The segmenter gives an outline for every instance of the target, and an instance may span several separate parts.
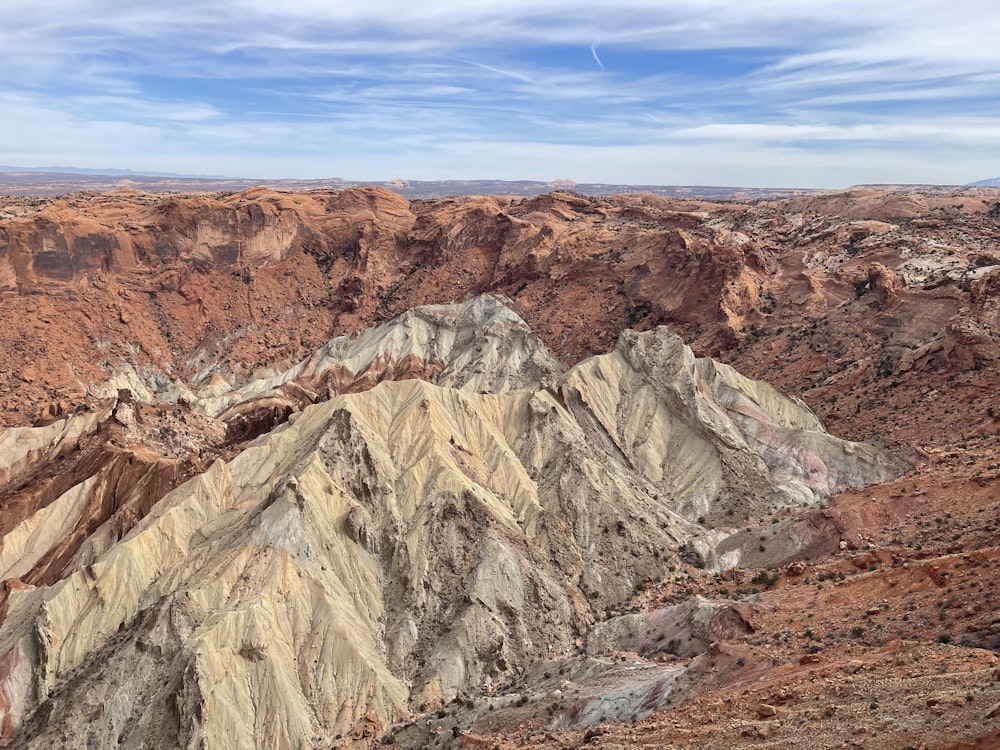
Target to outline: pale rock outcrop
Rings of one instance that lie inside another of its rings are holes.
[[[683,603],[653,611],[616,617],[597,624],[587,640],[587,652],[593,656],[609,651],[627,651],[649,656],[660,653],[667,653],[686,657],[704,653],[715,642],[736,639],[753,631],[753,605],[710,601],[696,595]]]
[[[707,358],[696,358],[677,336],[663,327],[646,333],[624,332],[612,353],[591,358],[571,369],[559,382],[560,393],[571,409],[578,401],[587,407],[578,417],[584,424],[593,416],[599,435],[608,442],[609,450],[653,483],[672,504],[671,509],[691,521],[700,518],[720,520],[725,515],[739,517],[788,505],[810,505],[844,487],[861,485],[897,476],[908,467],[903,461],[893,460],[872,446],[840,440],[826,433],[816,415],[800,400],[788,397],[765,383],[747,379],[728,366]]]
[[[435,706],[467,691],[486,690],[514,677],[535,662],[568,649],[595,624],[595,610],[627,601],[636,582],[661,575],[685,546],[711,567],[739,564],[739,548],[716,560],[714,548],[730,535],[722,521],[784,504],[811,504],[842,488],[898,475],[904,467],[880,451],[831,438],[805,405],[693,353],[666,329],[623,334],[613,352],[586,360],[559,376],[557,362],[515,314],[488,298],[453,308],[416,311],[385,327],[334,343],[313,361],[316,369],[391,378],[403,360],[437,361],[432,380],[392,380],[307,407],[279,427],[165,495],[120,542],[99,528],[78,549],[79,568],[51,585],[10,589],[0,636],[1,739],[26,747],[253,747],[326,748],[336,743],[367,746],[382,727],[407,716],[417,705]],[[38,517],[10,538],[10,560],[0,558],[12,575],[31,563],[48,518]],[[68,494],[40,513],[74,515],[77,495]],[[266,392],[305,377],[301,372],[267,386]]]
[[[103,409],[77,415],[73,418],[59,420],[43,427],[21,427],[0,431],[0,485],[7,483],[16,476],[29,470],[32,466],[53,461],[59,456],[71,451],[77,447],[81,438],[94,432],[99,424],[108,417],[109,409]]]
[[[125,388],[147,403],[181,403],[226,425],[231,441],[246,440],[265,433],[305,406],[338,394],[365,390],[382,381],[416,378],[437,384],[481,392],[497,393],[534,387],[565,370],[564,366],[510,308],[511,301],[499,295],[480,295],[460,304],[417,307],[378,327],[332,339],[311,356],[291,368],[232,387],[211,365],[201,370],[190,385],[148,366],[140,372],[130,367],[121,368],[108,383],[96,392],[107,397]]]
[[[220,393],[218,383],[210,383],[206,396],[199,392],[192,398],[192,405],[210,415],[226,419],[239,405],[253,400],[289,396],[292,402],[302,402],[304,397],[286,393],[290,385],[316,394],[349,392],[366,389],[381,381],[417,377],[440,385],[492,393],[535,387],[546,377],[560,373],[564,367],[508,306],[511,302],[499,296],[483,295],[457,305],[434,305],[415,308],[380,326],[354,334],[333,339],[300,364],[268,378],[251,381],[245,386]]]

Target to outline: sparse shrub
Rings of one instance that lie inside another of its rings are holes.
[[[760,570],[751,581],[751,583],[769,588],[773,587],[779,579],[780,573],[776,571],[772,572],[765,570]]]
[[[328,255],[324,255],[318,251],[311,252],[307,251],[311,255],[314,261],[316,261],[316,266],[321,274],[328,276],[333,269],[333,265],[336,260],[333,256]]]
[[[631,310],[627,314],[625,323],[627,328],[632,328],[638,323],[647,317],[653,312],[653,305],[648,301],[644,300],[633,306]]]

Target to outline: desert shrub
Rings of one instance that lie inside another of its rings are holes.
[[[773,587],[779,579],[780,573],[776,571],[772,572],[765,570],[760,570],[754,577],[751,582],[756,585],[763,586],[769,588]]]

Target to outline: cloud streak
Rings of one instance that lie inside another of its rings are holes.
[[[606,70],[605,66],[598,55],[597,51],[599,44],[595,42],[591,44],[590,49],[591,54],[595,62],[601,70]]]
[[[721,0],[621,0],[609,14],[606,4],[586,0],[385,2],[360,4],[289,0],[279,6],[268,0],[177,0],[168,7],[113,0],[44,0],[7,7],[0,30],[0,103],[5,122],[0,162],[29,165],[57,160],[82,166],[209,172],[258,177],[343,175],[359,179],[448,173],[452,177],[556,178],[626,182],[727,182],[733,184],[838,186],[868,180],[875,165],[886,171],[876,181],[899,182],[920,166],[919,182],[966,181],[999,173],[997,103],[1000,99],[1000,8],[980,0],[886,2],[774,0],[737,4]]]

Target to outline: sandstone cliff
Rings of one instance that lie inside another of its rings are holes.
[[[1000,264],[993,247],[995,194],[980,188],[951,195],[857,191],[774,202],[723,204],[635,195],[589,198],[566,192],[533,198],[467,197],[410,202],[382,188],[294,193],[255,189],[236,194],[157,196],[128,191],[102,196],[86,194],[34,201],[0,198],[0,313],[8,324],[0,332],[0,416],[9,427],[64,413],[108,392],[97,387],[123,368],[134,367],[142,383],[161,376],[191,384],[210,372],[234,387],[287,370],[332,338],[379,324],[415,306],[464,300],[487,291],[506,294],[555,355],[571,362],[612,347],[621,329],[669,325],[697,349],[796,393],[817,389],[809,402],[840,421],[838,429],[860,437],[876,432],[875,404],[857,384],[870,377],[897,380],[912,393],[930,376],[947,376],[994,361],[998,337],[972,296],[971,287]],[[828,408],[827,398],[847,390],[851,403]]]

